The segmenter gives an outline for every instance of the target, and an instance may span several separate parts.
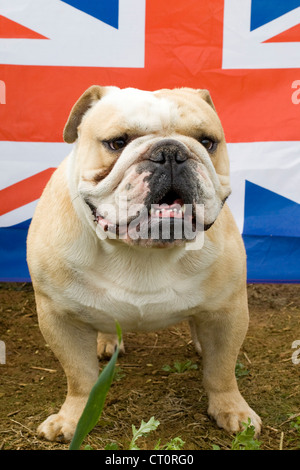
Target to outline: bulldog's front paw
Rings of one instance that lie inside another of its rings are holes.
[[[57,413],[49,416],[38,428],[37,432],[39,438],[46,439],[50,441],[67,442],[71,441],[75,431],[78,422],[74,419],[67,419],[63,413]]]
[[[211,393],[209,397],[209,401],[208,414],[213,418],[214,418],[217,424],[220,428],[224,428],[228,432],[235,433],[243,429],[243,423],[247,423],[250,417],[251,423],[255,429],[255,434],[256,438],[260,434],[261,426],[261,419],[249,406],[239,392],[235,392],[233,393]]]
[[[100,359],[106,358],[110,358],[114,353],[118,344],[118,339],[117,335],[109,334],[98,333],[97,344],[97,354]],[[120,345],[120,354],[124,353],[125,351],[123,340],[122,341]]]

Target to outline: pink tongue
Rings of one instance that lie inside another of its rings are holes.
[[[174,206],[179,206],[177,205],[182,206],[183,206],[183,201],[180,199],[176,199],[173,203],[173,204],[168,207],[172,207],[171,208]]]
[[[161,209],[159,210],[167,209],[171,209],[179,206],[183,206],[183,201],[180,199],[176,199],[172,204],[168,205],[169,204],[164,203],[160,205],[159,204],[155,204],[152,206],[156,209]]]

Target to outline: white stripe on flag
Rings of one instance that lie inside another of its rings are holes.
[[[68,155],[72,149],[71,145],[64,143],[23,142],[16,142],[0,141],[0,190],[5,188],[22,180],[51,167],[57,167],[62,160]]]
[[[16,225],[27,220],[31,219],[35,210],[38,200],[37,200],[16,209],[5,214],[0,217],[0,227],[9,227],[15,225]]]

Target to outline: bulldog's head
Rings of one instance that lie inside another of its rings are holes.
[[[79,195],[79,199],[88,220],[100,238],[117,238],[127,243],[149,246],[164,246],[183,243],[194,238],[198,231],[210,229],[230,192],[229,177],[229,163],[223,130],[208,91],[187,88],[150,92],[129,88],[124,88],[92,86],[82,95],[74,106],[64,130],[64,140],[69,143],[77,141],[73,153],[72,185],[75,196]]]

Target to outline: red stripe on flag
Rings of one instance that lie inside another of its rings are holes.
[[[17,183],[5,188],[0,191],[0,215],[7,213],[20,207],[36,200],[40,197],[43,190],[48,181],[55,170],[55,168],[48,168],[48,169],[36,174]]]
[[[293,89],[292,84],[299,75],[299,69],[231,70],[198,71],[195,77],[187,76],[183,70],[178,70],[177,77],[170,75],[163,65],[159,67],[161,74],[151,71],[147,76],[142,69],[135,69],[134,73],[128,69],[94,69],[66,67],[36,67],[7,65],[2,68],[0,75],[6,86],[6,105],[0,105],[0,141],[63,142],[62,133],[72,106],[82,93],[92,84],[113,84],[122,87],[128,86],[151,90],[162,88],[187,86],[209,89],[224,128],[227,142],[288,141],[299,141],[299,107],[292,100]]]
[[[298,24],[293,27],[263,42],[265,43],[286,42],[300,42],[300,24]]]
[[[1,15],[0,16],[0,38],[15,38],[38,39],[48,39],[48,38],[26,27],[7,18]]]

